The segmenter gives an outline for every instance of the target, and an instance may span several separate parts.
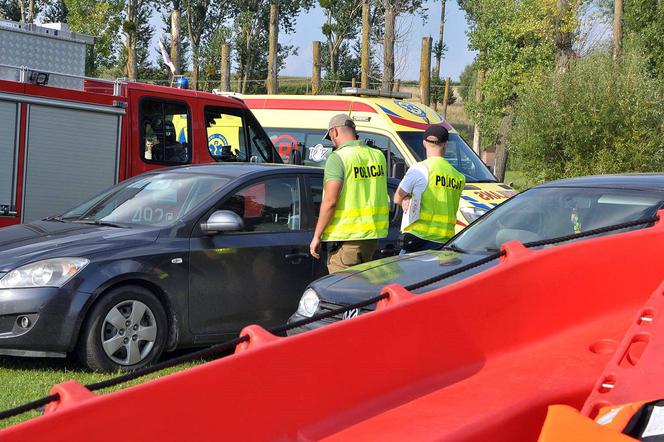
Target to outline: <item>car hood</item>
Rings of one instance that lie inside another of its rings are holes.
[[[407,286],[440,275],[444,274],[488,256],[484,254],[459,253],[451,250],[431,250],[395,257],[387,258],[359,265],[342,272],[326,276],[314,282],[310,285],[318,294],[321,300],[342,304],[348,304],[360,302],[380,294],[382,288],[389,284],[395,283],[403,286]],[[460,280],[480,272],[497,264],[498,259],[435,283],[412,291],[416,293],[424,293]]]
[[[100,252],[123,248],[129,248],[142,244],[154,242],[158,235],[160,229],[150,228],[122,228],[90,225],[68,222],[64,223],[40,221],[28,224],[12,226],[0,229],[0,272],[6,272],[25,264],[43,259],[68,256],[86,257]]]

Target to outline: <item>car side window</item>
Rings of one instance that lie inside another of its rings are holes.
[[[188,107],[185,103],[165,101],[150,98],[141,101],[139,113],[141,137],[142,155],[144,161],[165,164],[186,164],[190,162],[191,154],[190,112]]]
[[[218,210],[230,210],[242,217],[245,225],[243,232],[283,232],[301,230],[301,206],[299,180],[295,177],[279,177],[255,182],[236,192],[222,203]]]
[[[245,131],[245,125],[241,113],[237,110],[206,106],[205,113],[206,132],[208,144],[208,149],[211,156],[217,161],[244,160],[247,155]]]

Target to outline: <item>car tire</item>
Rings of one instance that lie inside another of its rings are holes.
[[[144,287],[128,285],[114,289],[102,295],[87,316],[79,340],[77,352],[82,363],[90,369],[97,372],[124,371],[132,371],[148,365],[160,356],[167,340],[168,328],[165,309],[157,297]]]

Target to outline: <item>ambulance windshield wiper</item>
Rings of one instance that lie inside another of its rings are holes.
[[[463,249],[462,249],[457,246],[453,244],[449,244],[444,246],[443,249],[449,249],[459,253],[467,253],[467,251]]]

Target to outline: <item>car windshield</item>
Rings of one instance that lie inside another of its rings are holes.
[[[662,193],[634,190],[590,188],[544,188],[531,189],[516,196],[491,211],[461,233],[447,246],[469,252],[489,252],[498,250],[503,243],[512,240],[517,240],[524,243],[555,238],[653,216],[664,200]]]
[[[64,214],[59,218],[65,221],[116,224],[126,226],[136,225],[145,226],[163,226],[171,224],[185,215],[223,186],[231,179],[226,176],[166,172],[141,176],[125,181]]]
[[[460,172],[464,174],[467,183],[498,182],[496,178],[479,158],[457,133],[449,133],[448,146],[445,153],[445,159]],[[402,131],[399,135],[416,157],[421,161],[426,156],[422,142],[424,131]]]

